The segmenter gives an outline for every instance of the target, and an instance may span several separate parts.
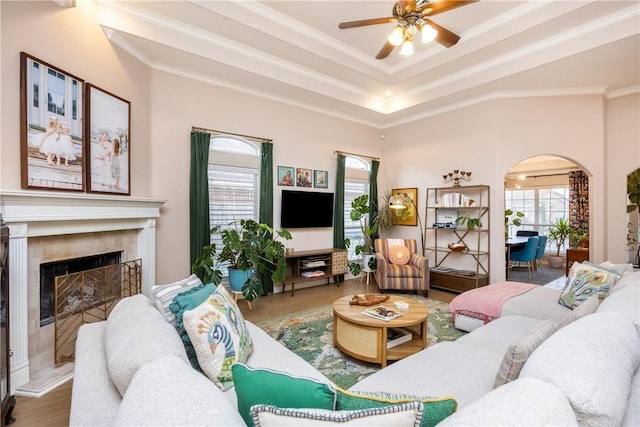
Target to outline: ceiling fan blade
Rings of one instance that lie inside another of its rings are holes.
[[[380,50],[376,56],[376,59],[383,59],[385,58],[391,53],[395,46],[390,43],[387,41]]]
[[[421,12],[425,13],[426,15],[431,16],[439,14],[453,9],[473,3],[477,2],[479,0],[443,0],[441,1],[435,1],[428,3],[422,7]]]
[[[382,18],[377,18],[369,19],[354,21],[342,22],[337,26],[341,29],[345,29],[359,27],[364,26],[398,22],[398,18],[394,17],[386,17]]]
[[[403,13],[403,14],[411,11],[415,11],[416,9],[416,0],[398,0],[397,4],[399,8]]]
[[[460,36],[437,24],[430,20],[425,18],[425,22],[426,22],[435,29],[436,29],[438,33],[435,40],[443,46],[448,48],[456,44],[459,40]]]

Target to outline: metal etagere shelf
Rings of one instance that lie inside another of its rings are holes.
[[[490,272],[490,240],[489,235],[490,187],[486,185],[471,185],[465,186],[427,188],[427,197],[425,229],[426,252],[431,262],[431,287],[460,292],[483,286],[488,285]],[[463,222],[455,220],[461,217],[466,218]]]

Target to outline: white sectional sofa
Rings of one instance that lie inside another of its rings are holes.
[[[453,342],[440,343],[392,364],[356,384],[351,391],[391,392],[421,396],[454,396],[458,403],[458,411],[443,421],[440,425],[640,425],[640,271],[622,277],[597,310],[564,326],[543,319],[515,314],[501,317]],[[234,388],[223,392],[204,376],[191,367],[177,332],[146,296],[138,295],[121,301],[106,321],[82,326],[78,335],[70,420],[72,426],[109,425],[246,425],[238,412]],[[330,383],[321,373],[274,340],[250,322],[246,322],[254,344],[254,350],[246,365],[273,369]],[[523,363],[519,378],[494,388],[506,351],[517,349],[520,343],[550,327],[556,331],[542,342]]]

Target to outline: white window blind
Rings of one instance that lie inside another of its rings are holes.
[[[213,136],[211,140],[208,172],[210,227],[219,226],[225,228],[232,222],[244,219],[259,220],[259,192],[260,186],[259,147],[247,141],[240,138],[224,136],[217,137]],[[213,235],[210,240],[220,250],[222,243],[219,235]],[[227,276],[227,268],[222,268],[223,277]]]

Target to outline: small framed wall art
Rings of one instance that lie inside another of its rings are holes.
[[[410,200],[405,208],[396,211],[395,224],[399,225],[414,226],[418,225],[416,208],[418,193],[418,188],[401,188],[399,189],[392,189],[392,196],[400,194],[403,195]]]
[[[301,187],[312,187],[312,169],[296,168],[296,186]]]
[[[21,51],[20,56],[20,116],[21,138],[21,188],[30,188],[71,191],[85,191],[85,174],[86,154],[84,150],[84,129],[83,115],[84,81],[54,66]]]
[[[327,171],[319,170],[314,170],[314,187],[319,188],[328,188],[328,173]]]
[[[295,171],[293,167],[283,166],[278,166],[278,185],[283,186],[295,186],[294,177],[294,173]]]
[[[130,103],[116,95],[110,93],[91,84],[86,84],[86,113],[87,119],[86,133],[88,141],[87,145],[88,165],[87,180],[90,192],[111,193],[130,195],[131,162],[130,153]]]

